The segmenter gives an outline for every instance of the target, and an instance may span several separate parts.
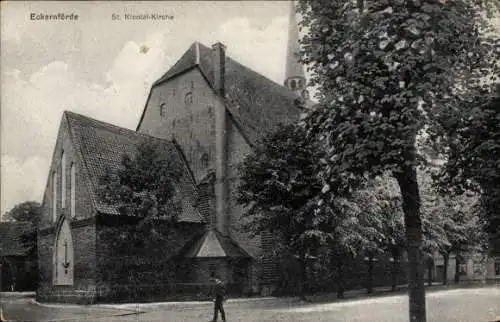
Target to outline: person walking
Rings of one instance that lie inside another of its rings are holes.
[[[213,274],[211,278],[213,283],[212,290],[212,295],[214,298],[214,316],[212,322],[216,322],[218,318],[218,314],[220,310],[222,320],[225,322],[226,320],[225,312],[223,307],[223,303],[225,300],[226,291],[224,282]]]

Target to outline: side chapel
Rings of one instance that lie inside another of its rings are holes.
[[[298,30],[293,6],[290,12],[285,85],[279,85],[227,56],[225,46],[219,42],[209,48],[198,42],[193,43],[172,67],[153,84],[137,127],[135,131],[123,128],[68,111],[62,117],[43,199],[43,215],[38,228],[38,252],[40,279],[37,295],[38,301],[87,303],[97,301],[123,301],[191,297],[203,292],[203,286],[214,272],[228,282],[230,292],[239,294],[262,293],[273,283],[273,263],[260,264],[255,260],[265,247],[271,247],[270,238],[251,238],[239,229],[242,206],[235,203],[238,181],[237,166],[261,137],[281,124],[296,122],[309,104],[304,73],[294,54],[298,49]],[[123,155],[134,156],[140,143],[146,141],[154,141],[183,165],[183,175],[176,189],[176,198],[181,201],[182,208],[175,225],[159,225],[158,229],[168,230],[169,241],[163,246],[169,255],[160,257],[153,249],[136,253],[113,249],[112,238],[119,238],[121,225],[134,224],[134,218],[124,218],[113,205],[101,204],[98,195],[99,181],[106,171],[119,168]]]

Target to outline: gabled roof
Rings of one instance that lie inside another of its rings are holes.
[[[271,80],[226,56],[225,75],[225,97],[221,98],[233,119],[250,144],[254,144],[262,135],[275,129],[278,124],[282,123],[287,124],[298,120],[302,110],[297,104],[298,97],[287,88]],[[153,88],[158,85],[171,79],[195,67],[199,69],[209,85],[213,88],[213,75],[212,50],[196,41],[189,48],[173,66],[157,81],[153,84]],[[144,109],[137,130],[140,126],[146,110]]]
[[[140,144],[146,141],[151,141],[155,142],[168,153],[176,156],[183,166],[183,174],[177,188],[179,193],[176,197],[181,198],[182,212],[179,216],[179,221],[186,222],[201,222],[205,220],[194,205],[197,192],[195,182],[183,157],[174,142],[161,139],[120,127],[65,110],[64,115],[67,121],[72,142],[79,153],[81,158],[83,170],[87,172],[87,177],[90,182],[90,192],[93,203],[99,212],[118,216],[119,212],[115,206],[103,204],[99,200],[97,193],[100,180],[106,171],[119,169],[124,155],[134,157]]]
[[[34,228],[31,222],[0,222],[0,256],[23,256],[27,254],[28,249],[24,243],[22,236],[34,231]]]
[[[240,247],[236,241],[227,236],[223,236],[221,233],[214,229],[212,229],[202,234],[195,236],[192,241],[187,244],[179,253],[179,256],[186,258],[221,258],[225,257],[236,258],[252,258],[244,249]]]

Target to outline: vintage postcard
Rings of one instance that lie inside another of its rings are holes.
[[[414,306],[413,265],[425,270],[428,321],[488,321],[500,315],[500,259],[484,249],[482,226],[467,226],[468,235],[482,236],[482,241],[466,240],[460,253],[437,220],[435,234],[440,234],[418,263],[406,247],[404,213],[399,204],[390,209],[392,236],[383,226],[374,237],[361,228],[372,223],[362,215],[376,208],[377,201],[359,201],[373,207],[341,219],[337,213],[321,217],[326,195],[336,188],[317,167],[338,160],[332,156],[317,158],[313,143],[299,144],[303,126],[310,126],[308,133],[332,128],[309,120],[335,119],[332,115],[308,117],[328,104],[344,104],[361,82],[351,74],[363,72],[363,66],[349,63],[358,59],[341,47],[349,18],[332,19],[338,13],[360,19],[373,13],[373,27],[381,15],[399,12],[397,5],[375,12],[373,1],[315,1],[1,1],[1,88],[0,321],[218,321],[355,321],[408,321],[408,307],[413,321],[425,321],[425,307]],[[416,43],[396,42],[387,28],[366,37],[350,36],[354,45],[386,33],[373,52],[412,50],[425,50]],[[425,15],[445,19],[430,7],[422,7],[410,32],[430,47],[433,37],[420,35],[417,29],[427,25]],[[390,53],[380,61],[389,74],[414,58],[395,63],[399,54]],[[360,106],[375,101],[376,90],[367,90],[353,99]],[[468,27],[461,19],[459,23],[442,24],[455,31]],[[433,1],[450,12],[457,9],[445,1]],[[366,73],[367,84],[378,84],[388,78],[374,80]],[[461,198],[464,210],[477,200]],[[369,122],[383,112],[368,111]],[[399,80],[397,91],[412,83]],[[476,222],[477,213],[471,213],[467,223]],[[345,83],[354,85],[340,95]],[[330,84],[338,84],[338,89],[328,91]],[[490,19],[500,27],[498,15]],[[349,232],[336,239],[337,231]],[[350,227],[335,226],[347,221]],[[327,33],[337,27],[343,32]]]

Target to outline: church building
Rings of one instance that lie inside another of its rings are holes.
[[[229,293],[240,294],[265,293],[272,281],[272,263],[263,263],[257,260],[264,248],[271,246],[269,238],[251,238],[240,227],[243,207],[235,202],[239,177],[237,167],[260,139],[279,125],[296,122],[309,104],[303,68],[297,61],[295,53],[298,49],[298,29],[292,8],[290,24],[284,85],[277,84],[226,55],[226,47],[218,42],[210,48],[198,42],[193,43],[170,69],[153,84],[135,131],[123,128],[68,111],[62,117],[43,199],[43,214],[38,227],[38,252],[40,279],[37,294],[38,301],[86,303],[94,302],[192,298],[204,293],[211,274],[215,274],[227,281]],[[133,159],[139,145],[145,142],[154,142],[182,165],[182,175],[175,189],[175,196],[182,206],[174,225],[158,223],[158,228],[170,237],[161,250],[118,250],[113,241],[120,237],[121,226],[134,224],[138,219],[121,215],[116,206],[103,203],[99,197],[99,181],[106,172],[118,169],[125,154]]]

